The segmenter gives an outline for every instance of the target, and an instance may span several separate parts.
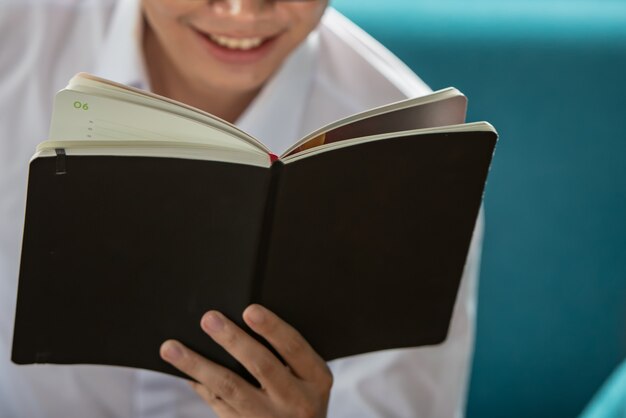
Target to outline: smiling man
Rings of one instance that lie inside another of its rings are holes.
[[[446,342],[438,346],[378,352],[324,363],[297,331],[263,307],[254,304],[242,313],[246,323],[273,346],[289,365],[285,368],[273,354],[220,313],[210,310],[198,321],[209,341],[214,339],[261,381],[261,389],[252,386],[235,374],[195,354],[176,341],[167,341],[160,347],[162,358],[198,380],[191,385],[184,380],[143,370],[87,366],[17,366],[9,363],[28,163],[36,145],[46,138],[53,96],[76,72],[85,71],[174,98],[222,117],[262,140],[278,155],[298,138],[325,123],[369,108],[429,92],[428,87],[388,51],[321,0],[0,0],[0,139],[3,151],[0,159],[0,417],[215,417],[450,417],[462,415],[473,337],[473,318],[481,226],[477,226]]]
[[[176,0],[172,1],[143,1],[145,21],[143,45],[153,91],[201,108],[233,123],[257,94],[266,81],[275,73],[288,55],[304,41],[319,22],[326,7],[327,0],[252,1],[244,0],[216,1],[209,7],[200,0]]]

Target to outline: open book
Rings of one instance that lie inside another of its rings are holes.
[[[370,110],[331,124],[306,136],[280,156],[240,129],[209,114],[163,97],[80,73],[56,97],[49,138],[38,146],[30,166],[12,358],[15,363],[91,363],[138,367],[182,375],[159,357],[159,345],[173,337],[213,360],[241,373],[241,366],[199,329],[200,316],[209,309],[218,309],[242,326],[241,313],[252,301],[263,304],[296,327],[326,360],[383,349],[435,344],[445,340],[497,137],[494,127],[485,122],[464,124],[466,99],[458,90],[451,88]]]

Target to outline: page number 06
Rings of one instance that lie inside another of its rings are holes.
[[[73,104],[74,108],[76,109],[80,109],[85,110],[85,111],[89,109],[88,104],[87,102],[83,103],[79,101],[75,101]]]

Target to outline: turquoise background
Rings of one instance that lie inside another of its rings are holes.
[[[468,417],[575,417],[618,363],[626,356],[626,1],[400,0],[375,1],[335,0],[332,4],[386,45],[434,89],[453,85],[469,96],[469,120],[488,120],[499,130],[500,138],[485,196],[486,228],[479,298],[477,341],[468,405]]]

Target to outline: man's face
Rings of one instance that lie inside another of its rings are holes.
[[[279,67],[283,61],[307,36],[317,25],[329,0],[143,0],[142,5],[147,24],[156,36],[160,51],[185,81],[193,86],[243,92],[252,91],[261,87]]]

